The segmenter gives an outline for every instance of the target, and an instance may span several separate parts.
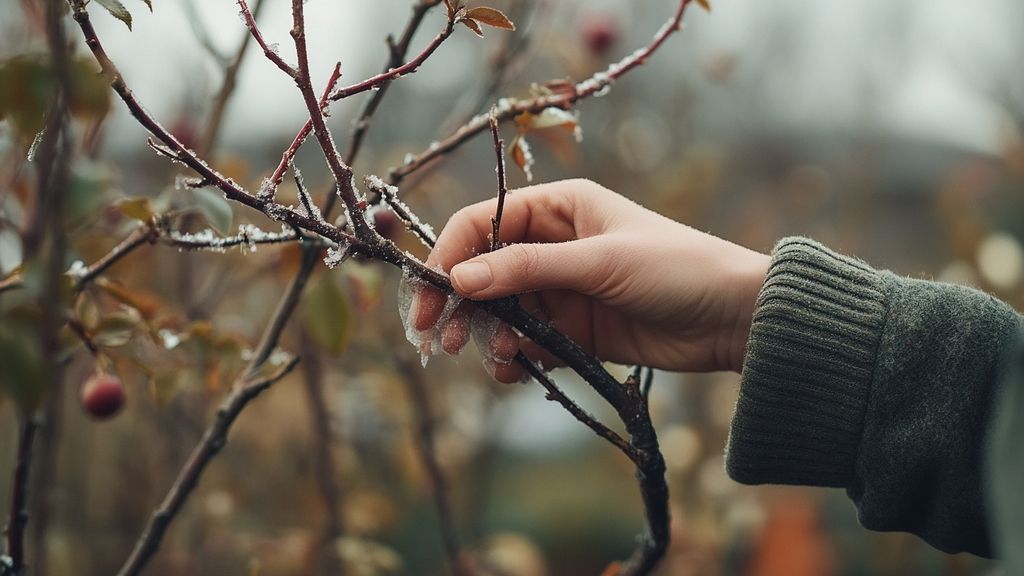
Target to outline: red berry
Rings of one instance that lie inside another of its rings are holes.
[[[581,35],[586,48],[593,54],[597,56],[604,56],[614,45],[618,41],[620,34],[619,24],[614,18],[607,14],[592,14],[585,19],[581,26]]]
[[[382,209],[374,212],[373,217],[373,221],[374,227],[379,234],[384,237],[390,239],[394,239],[397,234],[399,227],[399,221],[396,215],[389,210]]]
[[[81,390],[81,401],[85,412],[95,419],[102,420],[109,419],[118,413],[125,403],[125,390],[121,381],[115,376],[103,373],[94,375],[86,381]]]

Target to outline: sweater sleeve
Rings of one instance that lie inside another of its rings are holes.
[[[991,556],[982,481],[985,441],[1006,348],[1013,341],[1022,319],[1010,306],[974,289],[901,277],[838,254],[808,239],[792,238],[779,242],[755,311],[736,409],[727,449],[726,469],[735,480],[751,484],[797,484],[845,488],[856,506],[860,523],[868,529],[913,532],[940,550]]]

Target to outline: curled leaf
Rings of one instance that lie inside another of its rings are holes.
[[[484,37],[483,31],[479,23],[472,19],[462,19],[461,23],[474,32],[478,36],[482,38]]]
[[[533,178],[532,167],[535,161],[529,145],[521,135],[515,138],[511,145],[513,159],[516,164],[524,173],[528,181],[532,181]]]
[[[125,23],[131,31],[132,26],[132,16],[125,6],[118,0],[96,0],[96,2],[108,11],[111,15]]]
[[[709,0],[696,0],[699,5],[706,11],[710,13],[711,11],[711,6]]]
[[[494,8],[486,7],[476,7],[468,10],[466,14],[467,18],[474,20],[478,23],[497,28],[512,31],[516,29],[514,23],[502,12]]]

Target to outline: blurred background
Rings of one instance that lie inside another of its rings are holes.
[[[733,0],[688,12],[685,28],[644,66],[578,107],[583,141],[558,128],[531,132],[535,181],[588,177],[668,216],[765,252],[781,237],[802,234],[901,274],[973,285],[1022,308],[1024,269],[1024,4],[1013,0],[861,0]],[[417,448],[422,403],[413,392],[425,391],[459,538],[483,573],[505,576],[591,575],[629,554],[643,518],[631,464],[551,402],[537,385],[504,386],[488,381],[475,351],[433,359],[420,380],[411,376],[396,303],[398,271],[382,265],[352,262],[318,273],[281,347],[303,356],[304,366],[250,406],[178,518],[147,573],[174,575],[282,575],[318,573],[327,556],[340,557],[349,574],[445,574],[446,568],[431,488]],[[50,575],[114,573],[212,416],[299,264],[294,245],[214,255],[146,245],[107,273],[131,298],[91,288],[76,305],[76,313],[101,319],[118,313],[137,320],[104,338],[104,350],[127,387],[127,406],[113,421],[98,423],[84,415],[77,391],[96,366],[83,347],[71,348],[54,476],[43,489],[52,509],[45,549]],[[967,555],[944,556],[913,536],[865,532],[842,490],[739,486],[723,474],[723,451],[737,391],[738,374],[656,374],[652,407],[670,472],[674,541],[659,575],[992,574],[995,565]],[[503,96],[529,97],[531,84],[559,78],[583,79],[645,44],[674,9],[674,0],[493,1],[520,25],[513,35],[490,29],[483,41],[460,29],[420,71],[394,84],[374,122],[355,173],[384,175],[410,152],[421,151]],[[100,36],[141,102],[182,140],[197,146],[225,72],[216,54],[232,54],[246,33],[230,0],[154,0],[152,14],[137,0],[124,0],[134,16],[132,31],[94,5],[89,7]],[[70,260],[96,261],[136,225],[114,206],[125,198],[145,197],[162,204],[208,202],[174,189],[179,170],[146,148],[146,135],[119,101],[101,98],[93,108],[77,116]],[[295,85],[256,51],[250,49],[210,158],[222,171],[254,191],[270,172],[305,117]],[[313,0],[307,3],[311,65],[319,87],[340,59],[344,85],[378,72],[386,57],[385,35],[402,31],[412,0]],[[457,208],[494,195],[493,149],[486,134],[402,184],[403,197],[438,230]],[[34,173],[24,165],[33,136],[12,118],[0,123],[0,279],[22,262],[17,224],[30,201]],[[45,54],[45,42],[28,0],[0,3],[0,65]],[[259,18],[264,34],[291,61],[289,2],[267,0]],[[296,160],[319,199],[329,184],[320,151],[307,144]],[[0,470],[15,461],[15,407],[0,404]],[[329,124],[343,143],[365,95],[334,105]],[[611,423],[612,413],[573,376],[554,374],[582,404]],[[206,207],[208,219],[274,228],[259,213]],[[443,26],[442,8],[428,15],[412,46],[414,54]],[[91,64],[79,31],[66,19],[77,57]],[[20,93],[22,81],[8,74],[0,93]],[[403,237],[400,245],[424,256],[416,239]],[[0,493],[10,493],[10,475],[2,473]],[[511,183],[525,186],[524,175],[512,169]],[[325,496],[324,471],[337,481]]]

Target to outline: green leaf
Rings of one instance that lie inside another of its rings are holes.
[[[213,189],[207,188],[201,188],[192,190],[196,204],[195,208],[202,214],[209,224],[222,233],[226,234],[231,230],[233,219],[233,213],[230,205],[221,193]]]
[[[117,209],[125,216],[147,223],[151,221],[155,214],[151,207],[149,199],[145,198],[133,198],[120,201],[116,204]]]
[[[347,293],[339,286],[336,274],[322,274],[314,283],[303,302],[302,311],[302,319],[314,341],[326,350],[335,355],[341,354],[347,347],[352,337],[355,319]]]
[[[118,0],[97,0],[95,1],[108,11],[112,15],[126,24],[131,31],[132,26],[132,16],[125,6]]]

